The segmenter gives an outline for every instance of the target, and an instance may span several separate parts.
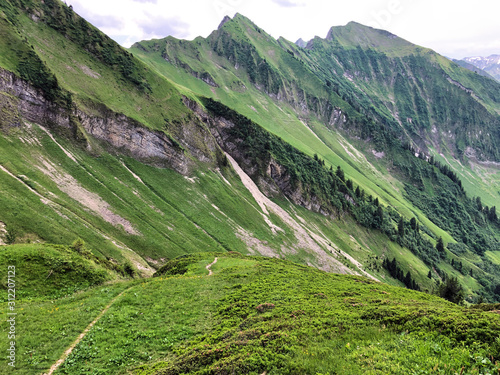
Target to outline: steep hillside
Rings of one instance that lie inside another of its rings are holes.
[[[391,34],[354,23],[331,29],[326,39],[316,38],[300,47],[283,39],[276,40],[241,14],[226,20],[208,38],[182,41],[171,38],[138,43],[127,52],[59,0],[0,0],[0,279],[5,292],[0,303],[2,313],[16,310],[16,373],[105,373],[166,374],[291,373],[300,374],[353,373],[419,373],[482,374],[499,372],[500,354],[498,304],[463,305],[500,301],[500,222],[496,210],[499,200],[499,84],[464,69],[429,50],[415,46]],[[5,354],[13,344],[3,339],[0,348]],[[1,330],[12,332],[12,324],[3,319]],[[15,305],[9,293],[15,283]]]
[[[275,40],[241,14],[226,22],[208,38],[189,42],[170,39],[140,43],[133,50],[150,64],[150,68],[110,40],[59,1],[17,3],[4,1],[1,16],[4,37],[0,44],[4,54],[1,85],[2,131],[1,165],[3,210],[0,219],[7,227],[3,242],[45,241],[69,245],[80,236],[97,256],[112,262],[128,263],[142,276],[151,275],[160,265],[179,254],[221,250],[286,258],[333,272],[355,273],[411,288],[432,291],[452,275],[461,281],[467,301],[498,299],[498,219],[495,206],[497,190],[474,190],[484,201],[466,193],[468,187],[448,165],[436,157],[427,159],[426,152],[442,145],[438,137],[427,142],[424,127],[418,139],[385,105],[386,98],[367,83],[363,87],[348,77],[325,72],[335,59],[323,59],[314,44],[351,53],[369,44],[385,50],[390,46],[383,38],[395,39],[396,57],[372,50],[377,59],[389,59],[401,69],[408,67],[401,59],[417,48],[386,33],[351,23],[343,32],[333,28],[326,40],[315,39],[303,50],[284,40]],[[445,67],[485,93],[484,106],[496,105],[487,86],[450,65]],[[497,152],[477,136],[477,159]],[[493,114],[480,106],[477,119],[496,121]],[[492,170],[485,167],[470,174],[469,184]],[[457,163],[466,161],[452,158],[453,145],[441,156]],[[346,91],[334,89],[334,78],[345,83]],[[362,46],[350,48],[355,33]],[[458,126],[454,111],[449,126]],[[466,100],[482,105],[474,96]],[[426,70],[435,66],[425,60]],[[444,64],[434,53],[432,59]],[[414,157],[418,146],[421,158]]]
[[[7,58],[1,72],[1,173],[3,177],[0,185],[2,210],[0,220],[6,232],[0,236],[1,243],[48,242],[69,245],[80,237],[98,257],[124,265],[128,263],[142,276],[147,276],[169,259],[181,254],[217,250],[235,251],[283,257],[331,271],[364,274],[398,284],[381,265],[383,254],[403,255],[419,272],[415,276],[422,288],[432,289],[435,282],[424,277],[429,269],[423,262],[396,243],[387,243],[386,236],[375,230],[368,231],[349,216],[332,227],[332,217],[307,211],[286,201],[272,202],[255,187],[244,183],[250,180],[237,164],[230,165],[210,125],[214,121],[197,97],[150,70],[79,17],[60,1],[42,3],[25,2],[21,8],[16,2],[3,2],[2,13],[3,31],[6,36],[0,43]],[[35,68],[25,74],[23,69],[29,61]],[[313,158],[303,155],[305,163],[316,162]],[[51,87],[39,79],[52,81]],[[123,64],[128,65],[132,71],[124,70]],[[274,197],[284,198],[277,190]],[[298,200],[304,191],[298,190]],[[288,146],[280,140],[280,147]]]
[[[318,212],[351,212],[359,223],[367,227],[381,229],[390,238],[409,248],[429,265],[455,273],[459,268],[451,266],[466,252],[470,261],[478,256],[487,261],[478,268],[496,273],[497,265],[490,262],[498,250],[498,228],[495,209],[499,202],[498,156],[499,86],[494,82],[463,69],[430,50],[416,46],[385,31],[372,29],[355,23],[331,29],[326,39],[314,38],[303,48],[282,39],[276,40],[239,13],[232,19],[227,18],[207,39],[199,38],[191,42],[168,38],[137,43],[130,50],[160,73],[197,93],[217,100],[273,133],[335,171],[339,166],[350,186],[345,188],[330,177],[319,177],[322,172],[310,173],[311,167],[289,166],[298,163],[297,159],[272,147],[272,141],[261,138],[257,130],[231,135],[225,130],[217,139],[220,147],[233,156],[266,194],[273,197],[279,190],[293,202]],[[419,240],[405,238],[412,232],[402,231],[404,239],[398,240],[398,222],[406,220],[409,228],[412,217],[416,217],[425,231]],[[438,258],[424,240],[436,241],[441,235],[450,246],[451,252]],[[217,105],[214,114],[242,127],[246,122]],[[375,198],[388,208],[387,221],[371,220],[377,209],[372,203]],[[340,185],[340,195],[347,193],[356,207],[350,208],[333,196]],[[243,145],[245,152],[234,148],[235,144]],[[281,158],[278,169],[272,164]],[[453,210],[449,210],[450,202],[455,202]]]
[[[489,374],[498,372],[500,316],[492,311],[480,311],[499,307],[483,305],[464,308],[430,295],[371,281],[365,278],[327,273],[281,260],[224,253],[207,253],[176,259],[168,263],[152,279],[114,283],[58,298],[41,298],[33,302],[22,298],[17,301],[18,328],[29,331],[31,335],[19,334],[17,344],[25,353],[18,353],[17,374],[47,373],[60,358],[64,359],[55,374],[103,373],[112,374],[208,374],[274,374],[363,373],[382,374],[433,373]],[[95,322],[67,357],[63,354],[91,322]],[[28,282],[22,287],[26,290],[37,286]],[[0,350],[7,350],[5,339],[0,345]],[[53,340],[55,331],[59,340]]]
[[[314,38],[303,49],[283,39],[275,40],[246,18],[238,14],[205,39],[199,38],[192,42],[178,41],[171,37],[161,40],[137,43],[131,50],[151,63],[168,77],[175,80],[179,68],[199,79],[199,84],[185,79],[185,85],[200,93],[218,98],[254,120],[264,116],[260,109],[264,104],[256,106],[245,100],[245,106],[234,103],[234,96],[247,99],[247,91],[258,97],[258,91],[280,102],[289,104],[302,119],[309,120],[309,114],[330,126],[354,129],[364,138],[375,138],[376,145],[383,150],[393,136],[415,144],[416,148],[428,152],[428,147],[433,146],[446,154],[450,151],[459,161],[471,156],[481,160],[499,161],[499,153],[497,148],[500,102],[497,84],[461,68],[430,50],[416,46],[385,31],[373,29],[354,23],[331,29],[326,39]],[[259,108],[256,114],[251,114],[252,108]],[[269,113],[269,104],[262,109]]]
[[[454,59],[452,61],[458,65],[471,71],[472,71],[477,74],[493,79],[495,79],[495,78],[484,70],[464,60],[460,60]]]

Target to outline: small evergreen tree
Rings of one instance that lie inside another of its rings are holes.
[[[439,237],[439,238],[436,245],[436,250],[437,250],[439,254],[444,254],[444,245],[442,237]]]
[[[398,234],[400,237],[404,237],[405,233],[404,226],[404,222],[403,217],[401,217],[398,224]]]
[[[352,190],[353,189],[353,185],[352,180],[348,179],[346,182],[346,185],[349,190]]]
[[[338,166],[336,172],[337,177],[342,181],[345,181],[344,171],[342,170],[340,166]]]
[[[464,299],[464,294],[463,289],[456,277],[448,277],[446,281],[440,285],[438,290],[440,297],[441,297],[451,302],[458,304],[462,303]]]
[[[414,230],[418,229],[417,228],[417,222],[415,217],[413,217],[412,219],[411,217],[410,224],[411,228]]]

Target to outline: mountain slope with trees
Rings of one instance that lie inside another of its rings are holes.
[[[2,186],[4,211],[0,220],[7,225],[8,242],[45,241],[69,245],[80,236],[97,255],[120,264],[129,260],[141,275],[151,275],[164,261],[184,253],[221,250],[277,256],[320,267],[370,273],[381,280],[430,292],[453,276],[462,284],[467,301],[496,300],[499,283],[497,198],[481,188],[469,193],[468,186],[493,169],[485,161],[493,163],[497,154],[494,129],[497,125],[495,84],[472,75],[429,50],[419,48],[388,33],[353,23],[343,28],[332,28],[326,39],[315,38],[302,48],[282,39],[276,40],[243,16],[237,15],[207,37],[188,42],[169,39],[139,43],[127,52],[59,1],[22,2],[2,0],[2,114]],[[232,156],[265,195],[272,198],[293,218],[291,223],[260,205],[240,181],[224,154]],[[469,162],[483,167],[472,172],[454,167]],[[447,137],[452,130],[466,138]],[[449,106],[463,107],[463,111],[448,111]],[[404,110],[413,115],[401,121]]]

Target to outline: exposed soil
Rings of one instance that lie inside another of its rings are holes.
[[[357,274],[357,272],[350,270],[334,257],[342,255],[348,259],[365,275],[373,279],[373,277],[364,271],[361,264],[329,242],[324,235],[319,235],[306,228],[293,218],[289,213],[266,197],[246,173],[242,170],[234,159],[230,155],[226,153],[228,159],[245,186],[250,192],[262,210],[264,215],[268,219],[266,222],[270,223],[268,216],[270,211],[277,215],[293,232],[297,240],[296,248],[301,248],[310,253],[314,253],[314,257],[317,263],[317,267],[326,271],[351,274]],[[246,242],[250,249],[254,249],[263,255],[276,257],[278,255],[276,251],[262,243],[260,240],[255,238],[245,231],[238,231],[237,236]],[[295,254],[297,249],[293,248],[285,250]],[[327,251],[331,252],[328,255]]]
[[[208,271],[209,272],[208,276],[211,276],[213,273],[212,269],[211,271],[211,266],[212,266],[217,262],[218,258],[216,256],[214,260],[214,261],[206,266],[206,268]]]
[[[52,179],[58,186],[60,190],[93,212],[99,215],[104,220],[115,226],[121,225],[127,233],[134,235],[139,235],[140,233],[135,230],[129,221],[112,212],[110,205],[106,202],[98,195],[89,191],[80,185],[79,182],[70,175],[64,172],[58,170],[56,166],[51,162],[41,157],[41,166],[37,166],[41,171]]]

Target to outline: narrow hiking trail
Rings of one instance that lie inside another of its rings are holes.
[[[78,337],[67,350],[66,350],[58,361],[50,367],[50,369],[47,373],[43,373],[43,375],[52,375],[64,362],[72,352],[73,350],[86,335],[90,330],[102,317],[108,310],[116,301],[120,297],[126,292],[134,287],[132,285],[131,287],[123,291],[111,300],[110,302],[101,312],[87,327]]]
[[[67,359],[74,349],[77,346],[90,330],[102,317],[116,301],[119,298],[125,293],[135,286],[131,286],[131,287],[123,291],[111,300],[110,302],[90,324],[86,328],[70,346],[63,354],[58,361],[51,366],[48,372],[42,374],[44,375],[52,375],[64,362]],[[215,257],[214,261],[205,267],[209,273],[208,272],[208,276],[212,276],[213,272],[210,268],[217,262],[218,258]]]
[[[209,273],[208,276],[211,276],[213,273],[212,269],[211,271],[211,266],[215,264],[219,258],[215,257],[214,261],[206,266],[206,270],[207,269]]]

